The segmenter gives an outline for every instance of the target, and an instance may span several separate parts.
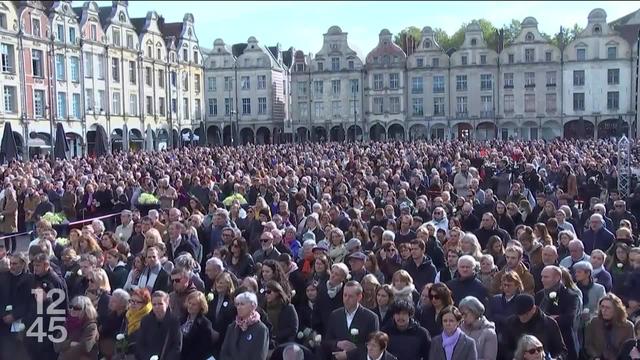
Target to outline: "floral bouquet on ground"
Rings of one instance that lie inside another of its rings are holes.
[[[60,225],[68,221],[65,215],[61,211],[60,213],[46,212],[41,218],[42,220],[46,220],[50,222],[53,225]]]
[[[301,344],[310,348],[319,347],[323,337],[314,330],[310,328],[305,328],[305,329],[297,333],[297,341]]]

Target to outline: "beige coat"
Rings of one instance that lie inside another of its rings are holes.
[[[6,233],[4,234],[14,233],[18,231],[18,204],[16,200],[10,200],[5,196],[0,202],[0,213],[3,217],[1,222],[0,220],[0,233]]]

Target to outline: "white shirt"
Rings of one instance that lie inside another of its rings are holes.
[[[359,306],[359,303],[358,305],[352,313],[349,313],[345,307],[345,312],[347,324],[347,328],[349,329],[357,311]]]
[[[381,360],[384,355],[384,351],[383,351],[380,356],[375,359],[372,359],[368,354],[367,356],[367,360]]]
[[[148,268],[145,268],[139,279],[138,283],[138,287],[147,287],[148,291],[152,291],[153,288],[159,272],[161,268],[161,267],[156,271],[153,269],[146,267]]]

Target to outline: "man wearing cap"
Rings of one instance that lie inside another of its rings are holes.
[[[351,279],[356,281],[361,282],[363,277],[368,274],[368,272],[365,267],[365,264],[367,257],[363,252],[358,251],[352,254],[347,257],[351,271]]]
[[[577,340],[577,333],[574,325],[579,309],[579,294],[575,291],[564,286],[561,280],[562,276],[562,272],[560,268],[556,266],[548,266],[543,269],[541,278],[544,289],[538,292],[535,297],[536,303],[543,311],[557,322],[561,332],[563,340],[567,347],[569,360],[576,360],[578,357]]]
[[[326,329],[327,321],[331,312],[342,306],[343,285],[349,275],[349,270],[344,263],[337,263],[332,265],[329,278],[326,282],[320,282],[318,285],[318,295],[314,309],[316,313],[315,318],[320,320],[319,329],[322,334]]]
[[[347,254],[345,258],[349,258],[349,255],[353,254],[362,250],[361,247],[361,242],[360,240],[356,238],[352,238],[345,244],[345,248],[346,248],[348,253]]]
[[[554,319],[547,315],[536,305],[533,297],[528,294],[520,294],[513,298],[516,314],[507,319],[504,332],[500,337],[502,342],[499,346],[500,351],[497,357],[502,360],[510,360],[514,359],[514,354],[518,342],[522,335],[528,334],[535,336],[542,342],[545,353],[554,358],[566,359],[567,353],[567,348],[563,340],[558,324]]]

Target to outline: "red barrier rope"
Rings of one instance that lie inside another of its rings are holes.
[[[72,222],[53,225],[56,226],[73,226],[84,223],[102,219],[107,218],[113,217],[121,214],[121,212],[116,212],[118,213],[114,213],[88,219],[80,220]],[[25,232],[18,233],[14,233],[6,235],[0,237],[0,240],[27,235],[30,235],[34,230]]]

